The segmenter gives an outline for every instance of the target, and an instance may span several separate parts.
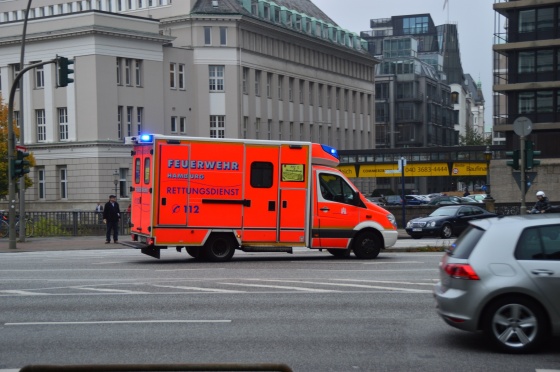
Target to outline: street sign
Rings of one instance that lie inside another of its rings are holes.
[[[525,194],[532,184],[535,178],[536,178],[537,172],[525,172],[526,185],[525,190]],[[517,184],[521,191],[521,172],[512,172],[514,178]]]
[[[532,130],[532,122],[529,118],[525,117],[518,117],[518,118],[514,120],[513,125],[514,132],[521,137],[524,137],[530,134]]]

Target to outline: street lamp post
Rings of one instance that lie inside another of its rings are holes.
[[[486,199],[492,199],[491,192],[490,187],[491,189],[490,180],[490,162],[492,158],[492,151],[490,150],[490,146],[486,146],[486,150],[484,152],[484,157],[487,165],[486,186]]]
[[[119,174],[117,170],[115,170],[113,174],[113,176],[114,180],[113,180],[115,188],[115,191],[114,195],[117,196],[117,187],[119,180]]]

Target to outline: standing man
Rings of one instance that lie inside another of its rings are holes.
[[[111,231],[112,229],[114,243],[118,243],[118,228],[120,216],[120,212],[119,205],[116,200],[116,195],[110,195],[109,200],[105,205],[103,212],[103,222],[106,223],[106,240],[105,244],[110,244]]]

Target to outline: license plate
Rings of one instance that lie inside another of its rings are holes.
[[[145,237],[140,237],[140,242],[145,243],[147,242],[147,238]]]
[[[412,231],[417,232],[421,232],[422,230],[422,228],[413,228]]]

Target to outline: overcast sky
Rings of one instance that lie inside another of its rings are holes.
[[[492,6],[495,0],[448,0],[447,5],[444,11],[444,0],[311,0],[319,8],[341,27],[353,32],[357,32],[370,30],[370,19],[388,18],[392,16],[425,13],[430,14],[436,26],[446,23],[458,24],[460,50],[463,69],[463,73],[469,73],[475,81],[481,81],[485,102],[486,115],[485,116],[486,126],[491,125],[492,109],[492,68],[493,58],[492,49],[494,29],[494,12]]]

